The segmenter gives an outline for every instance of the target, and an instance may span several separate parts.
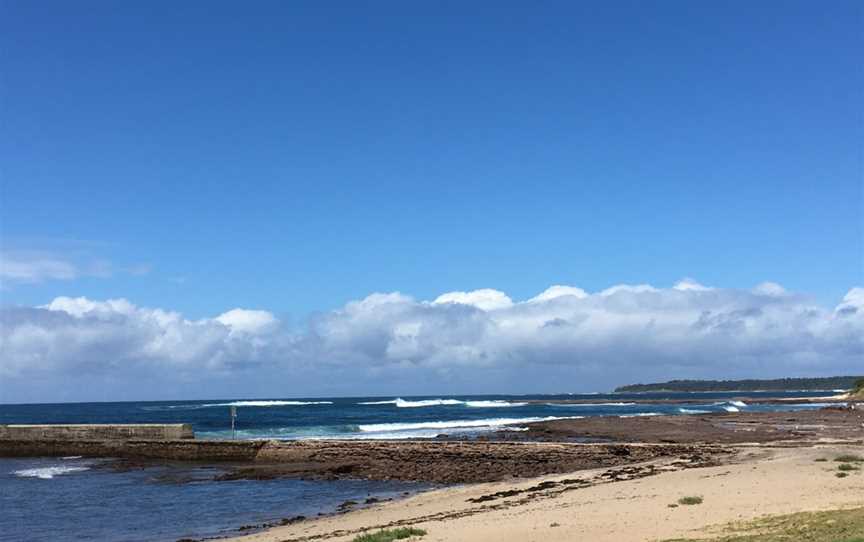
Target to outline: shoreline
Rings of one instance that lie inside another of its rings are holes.
[[[728,522],[752,519],[765,515],[864,507],[864,477],[860,474],[839,481],[830,458],[849,453],[861,453],[862,445],[820,444],[779,448],[760,444],[729,447],[732,452],[722,463],[705,465],[682,465],[679,460],[661,459],[606,469],[592,469],[557,475],[444,488],[425,492],[399,501],[377,504],[365,509],[303,521],[251,534],[227,539],[231,542],[309,542],[321,540],[348,542],[360,534],[395,527],[411,527],[425,529],[429,534],[419,540],[431,542],[478,542],[537,540],[564,542],[578,539],[606,542],[661,540],[682,537],[700,538]],[[678,506],[678,499],[695,494],[704,500],[697,506]]]
[[[797,462],[793,478],[818,476],[801,458],[817,453],[864,452],[864,409],[829,407],[820,409],[777,412],[720,412],[699,414],[644,416],[595,416],[528,423],[525,430],[504,430],[472,437],[448,436],[433,439],[389,440],[218,441],[189,439],[171,440],[0,440],[0,456],[35,457],[77,456],[121,458],[105,467],[120,470],[183,462],[200,467],[217,466],[219,473],[212,481],[288,479],[329,480],[391,480],[429,483],[446,487],[385,503],[374,501],[344,506],[332,514],[309,518],[287,517],[282,521],[253,525],[238,523],[231,539],[245,542],[308,541],[322,539],[350,542],[355,534],[383,526],[407,526],[417,523],[431,532],[428,541],[522,540],[534,537],[539,529],[551,542],[566,541],[549,524],[567,525],[554,511],[560,502],[569,507],[595,506],[580,499],[586,495],[604,501],[611,485],[631,493],[646,485],[655,487],[654,497],[673,498],[678,475],[691,483],[705,478],[683,473],[732,468],[743,481],[763,480],[745,469],[771,471],[773,459]],[[496,528],[512,514],[526,514],[550,520],[547,524],[534,523],[530,534],[520,531],[525,525],[511,524],[512,533],[523,532],[521,539]],[[610,528],[625,540],[640,540],[641,531],[623,533],[606,524],[579,524],[573,524],[588,540],[607,540],[598,534]],[[864,496],[864,477],[857,472],[842,483],[858,488],[858,498]],[[620,514],[643,513],[616,505],[616,501],[606,503]],[[814,511],[834,504],[832,500],[812,501]],[[674,524],[676,536],[697,523]],[[829,486],[818,485],[819,495],[830,495]],[[801,511],[788,506],[775,508],[780,512]],[[725,507],[741,511],[735,503],[725,503]],[[632,493],[635,500],[648,498],[638,493]],[[766,500],[784,495],[764,494]],[[556,506],[547,510],[542,503]],[[447,536],[435,538],[437,531]]]
[[[400,440],[343,440],[333,439],[286,441],[264,440],[251,441],[181,440],[0,440],[0,456],[19,457],[83,456],[120,458],[118,467],[181,461],[218,465],[229,470],[220,480],[288,478],[398,480],[438,483],[474,483],[619,465],[684,453],[709,455],[721,453],[723,446],[748,443],[802,445],[828,440],[860,443],[864,437],[864,409],[827,408],[792,412],[746,412],[626,417],[598,416],[537,422],[524,425],[526,430],[503,430],[470,438],[446,435],[432,439]]]
[[[823,403],[836,404],[843,404],[849,402],[850,398],[848,394],[837,394],[822,396],[802,397],[770,397],[746,395],[753,392],[741,392],[741,395],[733,395],[728,399],[717,401],[725,401],[732,400],[743,401],[750,405],[757,404],[819,404]],[[525,399],[519,401],[531,404],[573,404],[602,405],[608,403],[609,399]],[[691,398],[668,398],[664,399],[650,398],[628,398],[622,398],[622,402],[638,404],[686,404],[701,403]],[[615,395],[635,395],[646,394],[654,392],[629,392]],[[694,393],[721,393],[719,392],[690,392]],[[728,392],[730,395],[737,392]],[[714,399],[709,397],[706,399]]]

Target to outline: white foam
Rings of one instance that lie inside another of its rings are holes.
[[[740,408],[744,408],[748,406],[747,405],[746,403],[742,401],[732,400],[733,401],[729,401],[729,404]]]
[[[424,400],[412,401],[402,400],[401,398],[397,398],[395,403],[398,408],[414,408],[436,406],[444,406],[461,405],[465,403],[464,401],[452,399],[440,399]]]
[[[225,403],[207,404],[201,406],[204,407],[231,406],[240,407],[263,407],[286,406],[320,405],[329,405],[334,403],[330,401],[302,401],[280,400],[250,400],[246,401],[237,401]]]
[[[722,408],[728,412],[740,412],[740,410],[738,407],[730,405],[723,405]]]
[[[364,433],[389,432],[395,432],[432,429],[447,429],[495,427],[500,427],[510,425],[566,419],[573,419],[581,417],[529,417],[525,418],[497,418],[474,420],[458,420],[436,421],[405,423],[387,423],[358,425],[359,430]]]
[[[648,412],[646,413],[640,413],[624,415],[621,415],[618,417],[622,418],[641,417],[658,416],[662,414],[661,413],[653,412]]]
[[[519,407],[527,405],[527,403],[513,403],[501,400],[468,400],[468,401],[453,399],[439,399],[418,400],[414,401],[397,398],[392,400],[373,401],[357,403],[361,405],[394,405],[399,408],[417,408],[439,406],[449,406],[464,405],[468,407],[477,408]]]
[[[546,403],[550,406],[575,407],[591,407],[614,406],[616,407],[621,406],[632,406],[636,404],[632,402],[607,402],[603,403]]]
[[[684,408],[682,407],[683,408],[678,408],[678,411],[683,414],[706,414],[712,412],[707,410],[691,409]]]
[[[435,399],[411,401],[400,398],[397,398],[392,400],[382,401],[363,402],[358,404],[367,405],[375,405],[392,404],[400,408],[415,408],[437,406],[443,406],[462,405],[466,403],[464,401],[453,399]]]
[[[518,402],[513,403],[501,400],[479,400],[477,401],[466,401],[465,405],[469,407],[478,408],[491,408],[514,407],[520,407],[525,406],[528,404],[523,402],[522,403]]]
[[[79,472],[88,470],[88,467],[76,466],[53,466],[51,467],[47,467],[28,469],[13,471],[13,475],[20,477],[29,477],[43,479],[51,479],[58,476],[75,472]]]

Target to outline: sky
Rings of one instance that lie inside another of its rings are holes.
[[[0,1],[0,402],[340,395],[600,391],[637,380],[861,373],[864,363],[864,32],[864,5],[856,1],[470,2],[58,2]]]

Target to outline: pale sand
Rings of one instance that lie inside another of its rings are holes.
[[[350,541],[361,529],[378,528],[394,523],[426,529],[429,533],[421,539],[425,542],[561,542],[578,540],[621,542],[648,541],[666,538],[706,536],[705,527],[765,515],[864,506],[864,475],[860,471],[844,479],[835,478],[837,463],[831,460],[840,453],[864,454],[864,446],[822,445],[814,447],[774,448],[762,447],[742,448],[732,463],[721,466],[670,471],[638,479],[612,482],[560,492],[563,486],[536,493],[529,500],[528,493],[478,504],[465,500],[500,491],[529,488],[542,481],[594,477],[608,469],[581,471],[567,475],[544,476],[537,479],[481,484],[439,490],[353,512],[290,525],[231,540],[247,542],[270,542],[290,540],[310,540]],[[702,505],[668,507],[682,496],[699,495],[705,499]],[[813,462],[816,457],[828,457],[829,462]],[[669,461],[658,461],[655,465],[668,465]]]

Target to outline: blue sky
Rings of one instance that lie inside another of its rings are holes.
[[[498,288],[526,298],[559,281],[597,290],[621,282],[671,283],[687,275],[715,285],[747,286],[769,279],[835,302],[862,274],[862,6],[856,2],[814,2],[705,3],[455,3],[229,3],[5,2],[3,243],[18,248],[73,251],[61,242],[87,241],[89,255],[127,266],[152,265],[146,277],[44,283],[3,292],[7,303],[39,303],[69,292],[103,298],[120,296],[201,315],[243,304],[304,315],[376,291],[402,290],[426,298],[451,289]]]
[[[192,319],[209,318],[237,307],[267,311],[296,322],[376,292],[401,292],[428,301],[446,292],[495,288],[518,300],[530,299],[554,283],[596,292],[617,284],[649,284],[668,288],[686,276],[717,288],[746,289],[770,280],[822,306],[835,307],[853,287],[864,284],[862,45],[863,8],[861,2],[384,2],[6,2],[1,2],[2,90],[2,247],[7,269],[1,294],[3,306],[36,307],[60,296],[129,300],[138,306],[166,308]]]

